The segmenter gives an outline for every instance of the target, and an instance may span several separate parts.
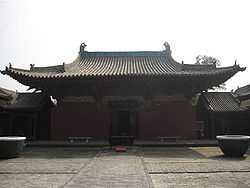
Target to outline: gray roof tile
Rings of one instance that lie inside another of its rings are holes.
[[[3,108],[7,110],[12,110],[25,109],[27,110],[40,109],[48,99],[43,93],[18,93],[16,98],[9,104],[4,105]]]
[[[246,86],[241,87],[236,90],[235,93],[240,96],[249,95],[250,95],[250,85],[246,85]]]
[[[234,66],[221,68],[217,68],[213,65],[197,65],[181,64],[175,61],[169,54],[164,51],[143,51],[139,52],[84,52],[84,55],[80,56],[80,54],[77,58],[73,63],[54,66],[44,67],[32,67],[31,70],[26,70],[13,68],[9,68],[6,72],[9,74],[14,74],[27,77],[36,78],[49,78],[72,77],[100,77],[128,76],[132,77],[141,76],[148,76],[177,77],[203,76],[212,75],[217,75],[226,73],[232,75],[239,71],[243,69],[238,66]]]
[[[240,103],[236,100],[230,92],[203,92],[201,96],[205,102],[206,106],[206,107],[209,111],[216,112],[231,112],[240,111],[244,111],[244,108],[240,107]]]

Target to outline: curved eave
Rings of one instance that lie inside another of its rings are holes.
[[[224,82],[230,78],[235,74],[240,71],[244,71],[246,69],[236,65],[228,67],[218,68],[208,71],[201,70],[203,71],[182,71],[165,73],[137,74],[119,74],[115,75],[105,74],[95,74],[97,75],[90,74],[88,75],[80,73],[66,73],[68,72],[60,73],[37,73],[26,70],[11,68],[9,68],[2,72],[3,73],[8,75],[19,82],[25,85],[35,87],[39,82],[50,81],[50,82],[66,80],[76,80],[80,81],[91,80],[155,80],[164,80],[168,81],[179,80],[189,80],[193,81],[198,79],[201,80],[211,81],[214,82],[208,85],[218,85]]]

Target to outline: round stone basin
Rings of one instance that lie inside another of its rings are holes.
[[[249,142],[250,138],[250,136],[242,135],[222,135],[220,136],[216,136],[217,141],[218,139],[219,146],[222,151],[225,155],[225,156],[234,157],[241,157],[245,154],[248,149]]]
[[[4,137],[0,137],[0,158],[9,158],[18,157],[20,153],[23,150],[24,144],[25,139],[26,141],[26,137],[11,136],[8,136]]]

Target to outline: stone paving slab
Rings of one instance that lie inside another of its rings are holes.
[[[214,163],[208,162],[210,163],[205,162],[201,163],[202,162],[183,162],[177,163],[177,162],[151,163],[145,163],[148,171],[151,174],[155,173],[153,174],[159,173],[157,174],[164,173],[197,173],[201,172],[203,173],[208,172],[206,173],[219,172],[250,172],[250,162],[246,162],[240,161],[242,162],[212,162]]]
[[[246,154],[245,154],[243,158],[227,158],[223,157],[223,154],[219,147],[191,147],[188,149],[192,149],[191,150],[198,153],[204,157],[208,159],[218,160],[222,160],[226,161],[228,160],[233,161],[233,160],[237,161],[244,160],[244,161],[246,160],[250,160],[250,146],[249,149]]]
[[[65,183],[71,179],[73,175],[69,174],[21,174],[0,174],[0,187],[3,188],[57,188],[62,187]]]
[[[26,147],[24,151],[19,159],[43,159],[54,159],[52,158],[61,159],[72,159],[87,158],[92,157],[102,148],[88,148],[76,147],[72,148],[58,147],[53,147],[47,148],[41,147],[43,148],[37,147]]]
[[[155,188],[209,188],[249,188],[250,186],[250,172],[243,172],[239,173],[231,172],[228,172],[224,173],[197,173],[191,174],[193,173],[173,174],[155,174],[149,175],[152,179]]]
[[[148,181],[147,176],[144,171],[143,165],[140,156],[134,151],[129,151],[125,153],[118,153],[111,151],[103,152],[97,157],[85,168],[68,183],[65,187],[70,188],[77,188],[81,187],[82,188],[86,187],[87,188],[91,187],[97,188],[95,187],[105,188],[112,187],[126,188],[126,187],[130,188],[134,187],[139,188],[145,188],[150,187],[150,183]]]
[[[221,151],[218,147],[172,147],[170,148],[142,148],[143,157],[145,162],[153,162],[157,163],[164,162],[208,162],[235,161],[250,161],[250,150],[248,150],[247,154],[242,158],[230,158],[224,157],[222,152]]]
[[[215,188],[219,187],[230,188],[234,187],[241,188],[250,187],[250,151],[248,150],[247,154],[242,158],[227,158],[223,156],[223,154],[218,147],[191,147],[189,148],[163,148],[159,149],[155,148],[147,148],[143,149],[143,159],[148,173],[149,173],[155,188],[166,188],[170,187],[177,188],[190,188],[211,187]]]
[[[239,172],[250,172],[250,164],[249,155],[247,155],[243,158],[227,158],[223,156],[223,154],[218,147],[197,147],[193,148],[164,148],[160,149],[154,148],[151,151],[149,148],[143,149],[143,159],[145,163],[148,172],[152,174],[173,173],[187,173],[209,172],[209,173],[214,172],[230,172],[234,171]]]
[[[64,174],[73,173],[78,173],[79,171],[84,165],[88,160],[87,159],[79,161],[81,162],[79,163],[78,161],[74,162],[73,160],[69,161],[61,160],[63,161],[52,159],[48,160],[42,160],[19,162],[14,162],[16,161],[10,162],[5,162],[1,161],[0,164],[0,174],[7,173],[5,174],[10,173],[14,174],[14,173],[18,174],[23,173],[32,173],[32,174],[36,173],[40,173],[44,174],[48,173],[52,173],[57,174],[55,173],[61,174],[66,173]]]
[[[73,174],[78,173],[81,168],[92,158],[93,158],[98,151],[83,150],[79,148],[64,149],[66,148],[49,148],[45,149],[37,148],[33,148],[31,149],[26,149],[20,157],[6,160],[0,160],[0,174],[47,174],[68,174],[72,173]]]
[[[151,162],[178,161],[191,161],[204,159],[204,156],[198,152],[186,147],[172,147],[168,148],[164,147],[166,148],[142,148],[141,151],[145,162]]]
[[[127,152],[121,153],[114,152],[110,147],[102,148],[83,148],[26,148],[21,157],[8,160],[0,160],[0,188],[11,187],[34,188],[39,187],[49,188],[62,187],[77,188],[86,187],[90,188],[95,187],[153,187],[186,187],[235,187],[239,188],[250,187],[249,179],[250,175],[250,149],[244,158],[224,158],[218,147],[197,147],[193,148],[189,147],[178,147],[148,148],[132,147],[128,148]]]

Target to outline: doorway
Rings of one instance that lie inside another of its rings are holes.
[[[119,111],[118,114],[118,136],[129,136],[130,120],[130,115],[129,111]]]
[[[134,113],[130,111],[126,110],[121,110],[123,111],[116,111],[112,113],[111,133],[110,137],[111,136],[135,136],[136,129],[135,118]]]

